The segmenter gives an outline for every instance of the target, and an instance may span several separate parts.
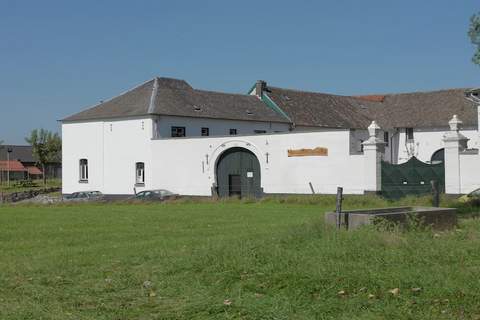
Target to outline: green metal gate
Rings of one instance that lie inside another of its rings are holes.
[[[239,197],[258,197],[262,195],[261,182],[260,165],[256,156],[248,150],[243,148],[236,147],[227,150],[223,153],[217,163],[216,169],[217,179],[217,190],[220,197],[236,196]]]
[[[445,174],[444,163],[432,164],[428,164],[421,161],[414,157],[413,157],[403,164],[392,164],[382,161],[381,170],[382,183],[381,185],[382,195],[387,198],[397,199],[409,195],[419,195],[431,193],[432,191],[431,181],[435,181],[438,184],[439,192],[444,192],[445,188]]]

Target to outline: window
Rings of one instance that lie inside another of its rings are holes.
[[[236,135],[237,133],[237,129],[230,129],[229,131],[230,135]]]
[[[254,130],[254,133],[257,134],[262,134],[266,133],[266,130]]]
[[[186,133],[185,127],[180,127],[172,126],[171,129],[171,136],[174,137],[185,137],[185,133]]]
[[[385,131],[387,132],[384,132],[384,139],[385,147],[386,145],[388,148],[389,143],[389,132]]]
[[[88,182],[88,160],[86,159],[80,159],[79,164],[79,181],[82,182]]]
[[[143,162],[137,162],[136,165],[136,184],[139,185],[139,184],[142,185],[145,183],[145,166]]]
[[[359,142],[359,152],[363,153],[364,151],[364,147],[363,142],[365,141],[360,139]]]
[[[406,135],[406,139],[407,141],[411,141],[414,140],[414,133],[413,128],[407,128],[405,129]]]
[[[209,136],[209,128],[207,127],[202,127],[201,130],[201,136]]]

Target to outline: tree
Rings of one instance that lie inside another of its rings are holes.
[[[480,13],[475,15],[471,17],[469,30],[468,34],[472,43],[476,46],[476,51],[473,56],[472,61],[476,64],[480,65]]]
[[[44,129],[33,129],[29,137],[25,138],[26,142],[32,146],[33,151],[33,155],[37,162],[42,168],[43,176],[43,182],[46,186],[46,179],[45,170],[48,163],[55,162],[59,162],[61,158],[61,139],[58,133],[54,133]]]

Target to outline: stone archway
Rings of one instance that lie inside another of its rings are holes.
[[[216,164],[216,180],[218,191],[218,195],[221,197],[227,197],[231,196],[238,197],[258,197],[262,195],[261,182],[261,172],[259,160],[257,158],[252,152],[244,148],[238,147],[233,147],[226,150],[220,155]]]
[[[432,154],[430,163],[433,164],[443,163],[444,161],[444,156],[445,152],[444,148],[443,148],[436,151]]]

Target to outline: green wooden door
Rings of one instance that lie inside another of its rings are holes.
[[[235,196],[244,197],[258,197],[262,195],[261,184],[261,177],[259,161],[253,153],[246,149],[237,147],[226,150],[221,156],[217,163],[216,171],[217,175],[217,181],[218,195],[221,197]]]
[[[419,195],[431,193],[432,190],[430,181],[434,180],[438,183],[439,191],[444,193],[445,185],[445,174],[444,163],[432,164],[428,164],[421,161],[414,156],[405,163],[396,165],[385,162],[382,162],[381,172],[382,180],[382,195],[387,198],[400,198],[409,195]]]

